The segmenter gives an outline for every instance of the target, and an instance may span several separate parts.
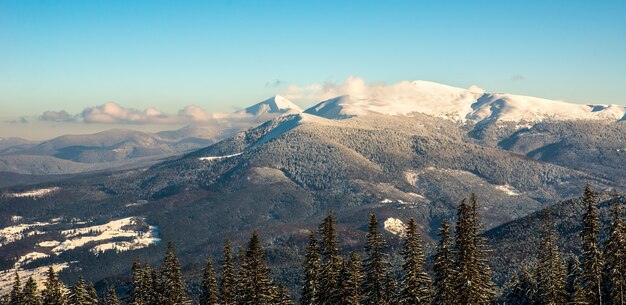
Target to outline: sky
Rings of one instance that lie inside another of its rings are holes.
[[[207,112],[232,112],[297,86],[303,88],[317,84],[341,84],[351,77],[359,77],[371,83],[394,83],[406,80],[427,80],[465,88],[476,84],[489,92],[505,92],[583,103],[626,104],[626,1],[358,1],[69,1],[1,0],[0,8],[0,137],[13,136],[40,139],[68,132],[79,133],[122,127],[147,130],[172,129],[185,123],[179,121],[166,123],[86,122],[81,113],[97,110],[112,102],[124,109],[153,110],[174,115],[183,113],[193,104]],[[303,99],[294,101],[304,107],[315,102]]]

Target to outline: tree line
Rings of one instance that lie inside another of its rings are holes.
[[[612,206],[612,222],[605,242],[600,242],[601,227],[596,196],[587,185],[582,199],[587,209],[582,218],[583,228],[580,234],[582,253],[580,257],[570,254],[566,261],[562,256],[556,241],[557,233],[549,210],[544,212],[537,264],[524,266],[509,279],[500,290],[493,281],[486,238],[479,234],[483,231],[478,210],[478,198],[473,194],[459,203],[455,224],[443,221],[438,232],[439,237],[433,258],[432,272],[427,272],[424,243],[414,220],[410,219],[405,228],[399,253],[402,258],[401,270],[393,270],[376,215],[371,213],[363,252],[341,253],[334,216],[331,212],[324,218],[317,230],[310,233],[304,254],[302,281],[299,303],[305,305],[467,304],[471,305],[494,304],[598,304],[626,304],[626,226],[617,201]],[[199,299],[195,303],[203,305],[290,305],[296,303],[284,285],[276,283],[270,276],[271,270],[259,237],[255,231],[245,249],[241,246],[234,256],[229,241],[225,240],[220,276],[216,275],[214,262],[209,258],[204,269]],[[180,265],[173,244],[169,243],[160,269],[134,261],[132,268],[132,280],[130,292],[121,301],[134,305],[193,304],[186,292]],[[117,305],[121,303],[113,286],[99,298],[92,284],[86,284],[82,277],[67,290],[51,267],[42,292],[38,293],[36,283],[31,276],[23,286],[17,273],[11,292],[3,298],[3,304],[46,305]]]

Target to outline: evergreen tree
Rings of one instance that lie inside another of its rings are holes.
[[[401,254],[404,259],[402,285],[400,299],[400,304],[430,304],[432,300],[432,284],[429,276],[424,269],[425,261],[424,253],[421,236],[417,230],[416,223],[412,217],[407,224],[406,233]]]
[[[236,273],[235,268],[233,262],[232,252],[229,240],[225,238],[224,243],[224,255],[222,265],[222,276],[220,284],[220,289],[222,305],[231,305],[235,304],[236,282]]]
[[[90,284],[87,284],[86,288],[88,296],[88,300],[87,303],[93,305],[97,305],[101,302],[100,301],[93,283],[88,283]]]
[[[243,272],[241,298],[238,304],[249,305],[270,305],[275,300],[276,294],[276,289],[269,275],[270,269],[266,262],[264,251],[261,246],[258,234],[254,232],[248,244],[242,268]]]
[[[105,301],[106,305],[120,305],[120,301],[117,296],[115,286],[113,285],[109,288],[108,293],[108,294]]]
[[[144,268],[146,276],[147,284],[148,282],[146,291],[148,292],[147,298],[148,304],[153,305],[157,305],[164,304],[168,301],[168,297],[166,294],[171,293],[165,289],[165,282],[161,272],[151,267],[144,263]]]
[[[50,267],[47,273],[47,277],[44,290],[42,292],[42,305],[66,305],[66,300],[62,290],[63,289],[63,285],[57,276],[52,267]]]
[[[598,214],[598,209],[595,202],[595,195],[588,184],[585,188],[583,196],[583,202],[587,209],[583,219],[583,229],[581,233],[582,245],[582,268],[583,272],[582,283],[583,292],[589,305],[602,305],[602,274],[603,268],[602,255],[599,244],[598,238],[600,231],[600,224]]]
[[[242,304],[246,286],[244,282],[247,277],[248,277],[247,272],[243,267],[245,260],[245,254],[246,252],[243,246],[239,246],[238,251],[236,257],[236,275],[235,296],[235,300],[236,304]]]
[[[211,259],[208,259],[204,271],[202,283],[202,292],[200,298],[200,305],[215,305],[219,304],[218,295],[218,288],[214,269],[213,268],[213,264]]]
[[[344,305],[359,305],[362,297],[361,292],[361,280],[362,282],[361,268],[362,268],[360,255],[357,253],[351,253],[349,257],[343,266],[340,278],[341,290],[341,298],[339,304]],[[315,304],[314,302],[309,304]]]
[[[582,286],[582,271],[578,257],[572,254],[570,254],[568,261],[567,292],[568,295],[567,300],[567,304],[580,305],[587,304],[586,298],[583,291]]]
[[[78,282],[73,285],[70,289],[69,293],[67,297],[67,301],[68,305],[90,305],[91,301],[90,297],[87,291],[87,287],[83,277],[80,275]]]
[[[367,243],[365,249],[366,257],[363,264],[363,270],[364,276],[362,285],[363,293],[363,304],[368,305],[382,305],[389,304],[389,296],[387,295],[388,271],[387,267],[388,263],[386,257],[382,251],[384,244],[382,237],[378,232],[378,222],[374,213],[371,213],[367,236]]]
[[[500,297],[500,302],[498,303],[509,305],[520,305],[519,301],[522,297],[522,294],[520,284],[520,274],[521,273],[517,272],[507,280],[504,284],[502,294]]]
[[[523,305],[521,304],[529,305],[538,304],[538,285],[535,276],[533,276],[534,272],[530,269],[528,265],[524,265],[520,273],[519,280],[519,291],[520,299],[518,304]]]
[[[624,223],[623,217],[619,207],[619,204],[616,199],[613,203],[612,213],[613,217],[608,240],[606,241],[604,249],[604,281],[603,279],[605,297],[605,301],[611,304],[617,304],[622,305],[626,304],[626,227]]]
[[[278,305],[295,305],[295,303],[292,299],[290,295],[289,291],[282,283],[277,289],[277,293],[274,302],[271,304]]]
[[[25,284],[22,291],[22,303],[20,304],[27,305],[41,305],[41,301],[37,293],[37,284],[33,278],[29,276],[29,278]]]
[[[437,247],[434,262],[434,271],[435,275],[434,280],[434,289],[433,304],[453,304],[455,299],[455,295],[453,291],[454,285],[453,281],[455,276],[454,259],[452,249],[453,247],[451,235],[451,228],[447,221],[444,221],[438,233],[440,240]]]
[[[338,281],[340,269],[340,258],[339,253],[338,240],[332,212],[330,212],[324,219],[320,225],[319,230],[321,237],[320,251],[322,264],[319,279],[319,286],[318,302],[322,305],[333,305],[337,303],[340,295]]]
[[[557,244],[555,228],[549,208],[544,213],[542,228],[543,228],[543,242],[540,251],[537,269],[537,280],[539,299],[541,304],[552,305],[564,304],[567,296],[566,287],[566,268],[560,255]]]
[[[301,294],[301,305],[312,305],[319,304],[319,282],[321,263],[320,253],[318,245],[318,242],[315,237],[315,233],[311,232],[309,236],[309,242],[305,250],[304,271],[304,281]]]
[[[9,304],[12,305],[21,305],[23,302],[23,295],[21,283],[19,275],[17,271],[16,270],[14,277],[14,281],[11,292],[10,293]]]
[[[143,268],[138,261],[133,261],[132,268],[132,285],[130,295],[130,305],[149,305],[149,300],[150,290],[149,292],[150,276],[146,272],[146,268]]]
[[[171,305],[188,304],[189,301],[185,292],[185,285],[180,268],[180,264],[172,244],[169,241],[161,270],[162,285],[163,297],[164,303]]]
[[[484,239],[478,233],[482,229],[478,220],[477,205],[477,200],[474,194],[472,194],[470,206],[464,198],[459,205],[455,240],[456,270],[455,283],[455,290],[458,302],[464,303],[469,305],[480,304],[490,304],[494,297],[494,285],[491,279],[491,271],[487,259],[487,253]]]

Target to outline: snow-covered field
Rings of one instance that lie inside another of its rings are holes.
[[[22,239],[27,236],[42,235],[37,242],[32,245],[32,251],[15,258],[14,266],[8,270],[0,271],[0,292],[6,292],[13,280],[16,270],[23,280],[31,276],[42,281],[49,266],[43,266],[32,269],[26,269],[27,264],[43,258],[54,257],[73,249],[84,248],[97,255],[106,251],[115,251],[119,252],[140,249],[160,242],[157,226],[147,224],[143,217],[126,217],[98,225],[84,226],[88,222],[72,220],[68,221],[59,218],[44,222],[22,223],[0,229],[0,248]],[[52,226],[59,225],[68,225],[79,226],[72,229],[58,231]],[[57,271],[68,267],[69,262],[61,262],[52,265]],[[50,234],[54,236],[48,239],[44,238]]]
[[[511,196],[519,196],[520,194],[518,191],[509,185],[507,184],[503,185],[500,185],[496,186],[497,189],[502,191],[508,195]]]
[[[60,188],[58,187],[50,187],[52,188],[47,188],[37,189],[19,193],[9,193],[5,194],[6,197],[13,198],[24,198],[28,197],[33,198],[38,198],[43,197],[47,195],[49,195],[60,190]]]

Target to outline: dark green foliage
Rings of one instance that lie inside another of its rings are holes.
[[[436,251],[434,262],[434,289],[433,304],[450,304],[454,303],[455,295],[453,290],[454,286],[454,280],[456,271],[454,268],[453,245],[451,235],[451,227],[446,220],[442,224],[438,234],[440,238]]]
[[[270,269],[266,262],[265,254],[260,242],[258,234],[254,232],[248,244],[243,263],[241,267],[242,271],[242,289],[240,293],[240,297],[239,304],[248,305],[270,305],[275,300],[276,294],[276,289],[269,275]]]
[[[359,305],[362,297],[361,292],[361,285],[362,279],[361,268],[362,268],[360,255],[357,253],[351,253],[348,259],[344,262],[340,277],[341,293],[341,298],[339,304],[344,305]]]
[[[622,305],[626,304],[626,227],[624,224],[623,213],[621,210],[618,202],[614,199],[612,211],[613,217],[608,239],[605,244],[604,249],[604,279],[603,279],[605,298],[605,302]]]
[[[321,263],[320,253],[318,243],[315,237],[315,233],[311,232],[309,236],[309,242],[305,250],[305,256],[303,265],[304,269],[304,280],[301,295],[301,305],[314,305],[319,303],[319,286]]]
[[[67,297],[67,305],[87,305],[92,303],[91,298],[87,290],[87,286],[82,276],[80,276],[78,282],[73,285],[70,289],[70,291]]]
[[[22,304],[25,305],[40,305],[41,301],[37,292],[37,284],[33,278],[29,276],[29,278],[25,284],[22,291]]]
[[[289,291],[283,284],[279,285],[277,289],[277,293],[274,302],[271,304],[278,305],[295,305],[295,303],[290,295]]]
[[[47,273],[47,278],[45,284],[44,290],[42,292],[42,305],[66,305],[66,300],[62,290],[62,284],[57,275],[52,267],[50,267]]]
[[[221,299],[222,305],[230,305],[235,304],[236,271],[233,262],[232,251],[229,240],[225,238],[224,243],[224,255],[222,265],[222,275],[220,285],[220,289]]]
[[[146,305],[150,304],[150,292],[151,284],[150,286],[151,279],[149,274],[147,268],[142,267],[138,261],[134,261],[132,267],[132,289],[130,295],[131,298],[130,303],[132,305]]]
[[[9,296],[9,304],[12,305],[18,305],[22,304],[23,300],[23,293],[20,278],[18,272],[16,271],[15,273],[13,286]]]
[[[406,233],[401,254],[404,259],[402,285],[401,283],[400,304],[430,304],[432,300],[432,285],[431,280],[424,268],[425,262],[424,251],[421,236],[417,230],[415,221],[412,217],[408,223],[406,229]]]
[[[363,272],[364,274],[362,286],[363,292],[363,304],[370,305],[380,305],[389,304],[390,300],[388,293],[387,284],[389,283],[388,272],[388,262],[385,254],[383,253],[384,241],[378,230],[378,222],[375,214],[371,212],[367,236],[367,241],[365,249],[366,256],[363,265]]]
[[[218,295],[218,287],[215,273],[212,260],[208,259],[204,270],[202,282],[202,292],[200,298],[200,305],[215,305],[219,304]]]
[[[539,251],[539,259],[537,267],[537,279],[538,293],[540,304],[552,305],[565,304],[567,293],[565,288],[566,286],[566,267],[562,259],[557,245],[555,229],[550,210],[544,211],[543,238],[543,242]]]
[[[582,268],[583,272],[582,283],[583,292],[588,303],[592,305],[602,305],[602,275],[603,267],[602,254],[599,243],[600,225],[598,209],[596,205],[596,197],[588,184],[585,188],[583,196],[583,202],[587,208],[587,210],[583,218],[583,229],[580,235],[582,240]]]
[[[340,265],[340,260],[338,242],[333,213],[331,211],[323,220],[319,228],[319,232],[321,236],[320,246],[321,262],[321,268],[319,278],[319,292],[318,303],[324,305],[329,305],[336,304],[340,295],[338,281],[341,266]]]
[[[583,276],[582,271],[578,257],[572,254],[569,255],[567,270],[568,268],[567,285],[567,298],[568,304],[575,304],[580,305],[587,304],[586,299],[582,286],[582,278]]]
[[[120,305],[120,301],[117,296],[115,287],[113,284],[109,289],[105,301],[105,305]]]
[[[162,277],[161,287],[162,291],[168,292],[163,294],[163,300],[166,304],[177,305],[189,303],[185,290],[185,285],[180,268],[180,264],[176,255],[175,251],[171,242],[169,241],[161,270],[161,279]]]

